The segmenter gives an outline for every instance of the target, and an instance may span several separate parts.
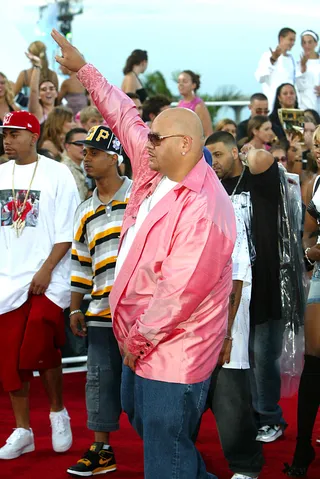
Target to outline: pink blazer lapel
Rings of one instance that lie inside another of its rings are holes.
[[[116,279],[109,297],[112,314],[114,316],[120,298],[130,279],[142,253],[148,233],[159,220],[165,216],[172,207],[177,195],[172,190],[161,200],[157,203],[142,224],[137,234],[131,247],[130,252],[127,256]]]

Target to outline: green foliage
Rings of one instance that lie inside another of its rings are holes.
[[[179,97],[172,94],[166,83],[166,79],[160,71],[156,71],[152,73],[146,74],[144,78],[144,85],[147,90],[149,97],[158,94],[162,94],[174,101],[178,101]],[[247,100],[248,98],[233,85],[228,85],[217,90],[214,94],[198,93],[201,98],[205,101],[224,101]],[[210,106],[208,109],[212,119],[212,122],[214,122],[219,111],[222,107],[218,106]],[[172,80],[177,82],[180,71],[174,71],[172,74]]]
[[[163,75],[160,71],[156,71],[152,73],[150,73],[145,75],[144,80],[144,86],[148,92],[148,96],[153,96],[157,94],[161,94],[166,96],[170,99],[174,99],[174,97],[168,87],[166,83],[166,81]]]

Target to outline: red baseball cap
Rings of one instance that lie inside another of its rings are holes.
[[[40,124],[37,118],[32,114],[26,111],[14,111],[6,114],[4,117],[2,126],[0,126],[1,132],[3,128],[14,129],[20,129],[27,130],[31,132],[40,136]]]

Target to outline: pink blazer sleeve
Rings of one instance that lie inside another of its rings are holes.
[[[134,177],[137,177],[139,168],[148,168],[148,160],[144,152],[147,140],[149,129],[140,117],[133,101],[122,91],[109,83],[95,67],[90,64],[86,64],[77,74],[78,78],[90,94],[95,104],[111,129],[120,141],[131,162]]]

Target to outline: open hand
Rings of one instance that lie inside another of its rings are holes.
[[[282,48],[278,45],[275,50],[272,50],[270,47],[271,56],[271,60],[275,63],[281,55],[283,53]]]
[[[25,54],[27,57],[31,62],[34,66],[41,67],[41,59],[38,57],[34,55],[29,52],[25,52]]]
[[[61,65],[74,72],[78,72],[86,63],[83,57],[80,53],[64,36],[60,34],[57,30],[53,29],[51,35],[52,37],[61,49],[62,56],[56,56],[55,58],[57,62]]]

